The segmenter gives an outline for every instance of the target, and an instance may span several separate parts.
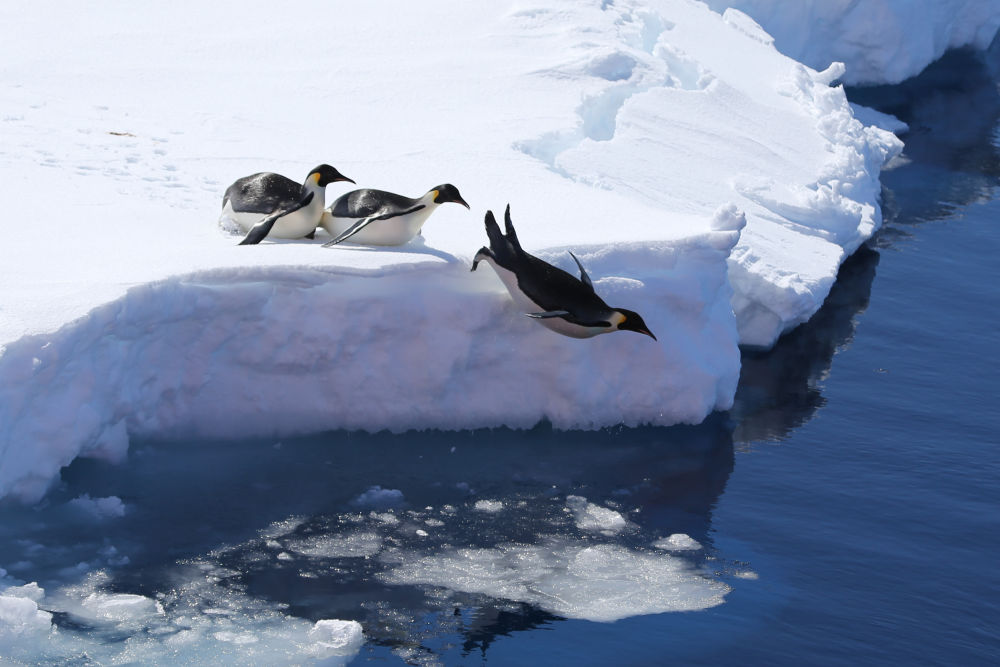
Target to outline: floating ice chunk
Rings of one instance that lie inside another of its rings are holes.
[[[213,634],[213,636],[216,640],[237,644],[247,644],[256,643],[258,640],[256,636],[249,632],[244,632],[240,633],[229,631],[221,631]]]
[[[394,489],[383,489],[379,484],[371,487],[351,501],[351,505],[357,507],[363,507],[377,509],[386,509],[403,504],[404,500],[403,494],[400,490]]]
[[[566,507],[573,513],[576,525],[581,530],[597,532],[610,535],[620,532],[627,527],[628,523],[619,512],[587,502],[586,498],[579,496],[571,495],[566,498]]]
[[[260,532],[261,537],[265,539],[272,539],[284,536],[289,534],[305,522],[302,517],[290,517],[283,520],[274,522]]]
[[[31,583],[19,586],[12,586],[2,591],[2,595],[12,597],[19,597],[29,599],[37,602],[41,601],[45,594],[44,590],[35,581]]]
[[[112,496],[101,498],[91,498],[88,494],[84,494],[68,502],[68,505],[80,511],[98,519],[120,518],[126,514],[126,507],[122,500],[116,496]]]
[[[496,513],[501,511],[504,506],[502,501],[494,500],[477,500],[473,507],[477,511],[488,513]]]
[[[103,621],[109,621],[128,624],[137,624],[156,616],[161,616],[165,613],[162,605],[157,601],[141,595],[131,594],[112,594],[101,592],[93,592],[81,601],[81,614],[92,620]]]
[[[315,623],[308,633],[308,639],[313,643],[305,650],[310,656],[319,659],[325,659],[340,656],[349,657],[357,653],[364,641],[362,626],[356,621],[351,621],[328,619],[323,619]]]
[[[7,595],[8,591],[4,591],[0,596],[0,642],[6,637],[19,636],[47,633],[51,626],[51,614],[38,608],[38,602],[30,597],[19,595]]]
[[[702,549],[702,545],[692,538],[685,534],[677,533],[665,538],[660,539],[653,543],[653,546],[659,549],[671,551],[690,551]]]
[[[398,525],[400,522],[399,518],[394,514],[390,512],[379,513],[373,512],[369,514],[371,518],[385,525]]]
[[[578,543],[556,541],[544,546],[509,545],[492,549],[456,549],[411,561],[381,575],[387,583],[433,585],[460,592],[484,594],[497,598],[529,603],[560,616],[607,622],[637,615],[676,611],[700,610],[721,604],[730,589],[727,585],[701,574],[682,559],[664,554],[645,554],[615,545],[584,546]]]
[[[312,536],[302,539],[289,541],[286,546],[288,550],[305,556],[331,558],[344,558],[369,557],[378,553],[382,547],[382,538],[377,533],[369,532],[357,532],[344,535],[320,535]]]

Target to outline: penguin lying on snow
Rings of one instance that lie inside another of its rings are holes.
[[[294,238],[311,237],[319,224],[325,206],[325,188],[329,183],[343,181],[354,183],[352,179],[345,177],[330,165],[323,164],[310,171],[302,185],[277,173],[263,172],[240,178],[227,188],[223,200],[223,209],[219,221],[228,218],[236,222],[242,231],[247,232],[240,245],[256,244],[268,236],[279,238]]]
[[[623,330],[634,331],[657,339],[648,329],[641,316],[630,310],[609,307],[596,293],[590,278],[577,258],[570,252],[580,270],[580,279],[524,251],[519,244],[510,216],[509,204],[505,212],[506,236],[503,236],[491,210],[486,213],[485,224],[491,247],[482,247],[475,256],[471,270],[475,271],[480,261],[484,260],[492,266],[519,307],[532,311],[526,314],[555,332],[575,338],[589,338],[600,334]]]
[[[320,223],[334,238],[323,246],[330,247],[349,240],[353,243],[372,245],[403,245],[416,236],[429,216],[441,203],[454,202],[469,208],[456,187],[450,184],[443,184],[433,188],[420,198],[409,198],[389,192],[372,189],[360,189],[345,194],[338,198],[323,215]]]

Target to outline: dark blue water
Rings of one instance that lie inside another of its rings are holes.
[[[0,561],[18,577],[55,589],[98,567],[109,573],[105,590],[161,597],[170,615],[189,567],[209,563],[219,571],[205,605],[219,605],[220,592],[274,606],[289,617],[357,619],[367,635],[356,663],[645,665],[674,663],[723,665],[996,664],[1000,657],[1000,415],[997,405],[1000,302],[995,276],[1000,254],[1000,98],[994,69],[959,53],[905,86],[851,91],[856,100],[890,111],[911,124],[904,161],[883,175],[886,222],[881,234],[846,262],[823,310],[767,353],[747,352],[735,408],[696,427],[568,433],[549,430],[373,435],[338,433],[292,440],[231,443],[134,443],[129,463],[118,467],[82,460],[73,464],[44,505],[30,510],[6,508],[0,522]],[[516,550],[543,542],[621,548],[625,554],[657,555],[653,540],[675,533],[686,533],[705,548],[675,556],[707,580],[730,587],[722,604],[699,610],[631,615],[609,624],[565,617],[551,606],[476,592],[385,581],[388,560],[408,561],[455,548]],[[336,555],[275,559],[282,548],[361,531],[378,531],[382,558]],[[582,531],[564,510],[570,494],[616,510],[632,525],[614,536]],[[124,517],[98,524],[71,520],[63,503],[82,494],[121,497],[129,511]],[[402,491],[403,500],[384,499],[401,524],[387,527],[355,499],[372,485]],[[112,645],[128,638],[59,614],[60,631]],[[290,517],[297,518],[271,545],[258,531]],[[504,503],[497,514],[473,509],[480,498]],[[82,650],[67,664],[98,664]]]

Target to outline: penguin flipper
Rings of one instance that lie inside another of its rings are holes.
[[[380,216],[370,216],[357,221],[334,239],[328,242],[323,244],[323,247],[330,247],[339,244],[359,232],[369,224],[374,221],[380,219]]]
[[[250,245],[259,244],[270,232],[277,220],[306,206],[312,201],[314,194],[310,191],[308,194],[291,207],[276,212],[267,216],[254,225],[248,232],[244,238],[238,245]]]
[[[545,319],[559,317],[564,317],[571,314],[570,312],[565,310],[553,310],[555,311],[550,311],[535,313],[525,313],[526,316],[536,319]]]
[[[579,260],[572,251],[568,251],[575,261],[580,271],[580,279],[593,293],[594,287],[592,281]]]

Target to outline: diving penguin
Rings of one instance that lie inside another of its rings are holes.
[[[427,219],[440,203],[455,202],[469,208],[456,187],[450,184],[435,186],[420,198],[409,198],[389,192],[372,189],[361,189],[349,192],[338,198],[323,215],[320,225],[335,238],[323,245],[329,247],[349,240],[353,243],[369,245],[403,245],[416,236]]]
[[[240,178],[228,187],[224,195],[220,224],[225,224],[226,219],[233,220],[246,235],[239,245],[257,244],[268,236],[275,238],[312,238],[322,216],[325,203],[325,187],[330,183],[344,181],[355,183],[352,179],[345,177],[330,165],[323,164],[310,171],[302,185],[277,173],[263,172]]]
[[[471,270],[475,271],[479,262],[484,260],[492,266],[519,307],[528,311],[528,315],[555,332],[574,338],[589,338],[600,334],[623,330],[634,331],[655,338],[639,314],[627,309],[610,307],[596,294],[590,278],[577,258],[570,252],[580,270],[580,279],[524,251],[520,245],[510,218],[509,204],[505,213],[506,236],[503,235],[491,210],[486,213],[485,224],[491,247],[482,247],[475,256]]]

